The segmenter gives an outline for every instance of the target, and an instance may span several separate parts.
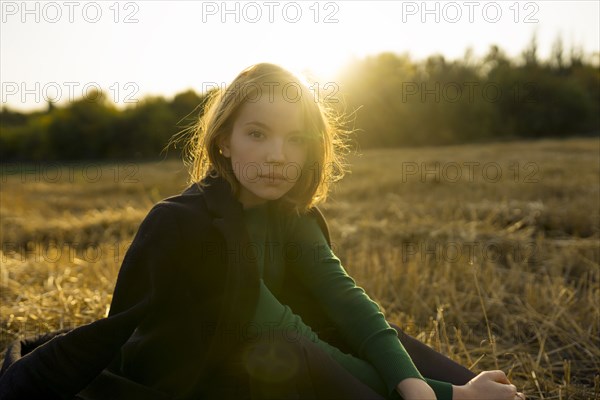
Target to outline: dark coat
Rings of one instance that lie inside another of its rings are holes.
[[[162,200],[153,207],[142,223],[122,262],[108,317],[65,333],[55,332],[47,336],[18,342],[8,349],[0,377],[0,398],[71,398],[77,394],[86,399],[117,398],[215,398],[218,385],[231,384],[231,367],[244,339],[244,325],[250,320],[256,305],[259,283],[258,267],[248,249],[249,236],[243,226],[243,210],[241,204],[234,198],[229,184],[223,178],[205,178],[210,186],[202,190],[193,184],[181,194]],[[290,306],[323,339],[345,351],[350,352],[333,325],[307,288],[301,286],[287,273],[283,285],[281,302]],[[317,206],[309,211],[317,220],[327,240],[331,246],[327,223]],[[278,200],[269,204],[269,215],[288,212]],[[55,337],[41,346],[50,337]]]

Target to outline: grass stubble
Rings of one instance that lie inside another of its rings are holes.
[[[592,138],[421,148],[365,150],[350,156],[351,173],[336,185],[328,201],[320,206],[329,221],[334,251],[350,275],[379,304],[389,321],[475,372],[501,368],[530,399],[600,399],[600,149],[600,140]],[[106,164],[82,163],[42,166],[4,165],[1,178],[0,350],[19,337],[88,323],[107,315],[121,261],[142,219],[156,201],[185,189],[186,172],[178,160],[153,163]]]

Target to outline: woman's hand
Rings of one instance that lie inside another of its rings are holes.
[[[485,371],[479,374],[465,385],[461,386],[453,386],[453,400],[516,400],[520,399],[525,400],[525,396],[521,393],[517,392],[516,388],[508,379],[503,371],[497,370]]]
[[[405,400],[436,400],[436,395],[432,388],[423,380],[416,378],[405,378],[397,385],[396,389],[401,396]]]

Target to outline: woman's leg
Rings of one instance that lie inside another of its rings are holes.
[[[399,339],[409,354],[415,365],[424,377],[451,383],[455,385],[464,385],[477,375],[473,372],[423,343],[402,331],[400,327],[388,321],[388,324],[398,332]]]
[[[278,335],[277,331],[269,340],[263,340],[248,347],[242,357],[244,368],[250,378],[250,386],[252,394],[252,399],[336,399],[361,400],[386,400],[362,382],[345,369],[320,347],[301,335],[291,340],[284,335]]]
[[[252,399],[337,399],[360,400],[386,400],[355,377],[334,360],[324,351],[312,342],[304,337],[298,337],[293,340],[284,339],[275,335],[272,340],[262,341],[250,347],[243,357],[245,366],[250,378]]]

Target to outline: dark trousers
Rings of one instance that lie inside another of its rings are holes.
[[[308,339],[282,340],[282,336],[275,335],[276,340],[257,343],[247,348],[242,355],[243,363],[235,363],[224,371],[215,366],[215,375],[197,387],[198,391],[189,399],[261,399],[305,399],[384,400],[387,396],[376,392],[351,374],[319,347]],[[9,374],[5,371],[0,384],[0,393],[7,394],[6,398],[25,398],[14,393],[37,393],[37,396],[24,396],[28,398],[51,398],[48,393],[41,397],[40,393],[49,387],[39,373],[40,365],[48,368],[43,374],[51,375],[52,365],[47,363],[48,357],[61,358],[50,353],[57,352],[64,356],[65,347],[54,344],[43,353],[30,353],[28,359],[22,359],[30,350],[47,342],[57,332],[38,338],[36,342],[20,341],[8,351],[4,366],[10,365],[11,361],[20,362],[20,368]],[[396,325],[390,324],[398,333],[398,337],[423,376],[457,385],[465,384],[474,377],[474,373],[405,333]],[[132,400],[139,399],[169,399],[173,396],[160,393],[120,376],[114,375],[106,368],[91,384],[74,398],[92,400],[111,398]],[[55,381],[64,383],[66,374],[77,377],[78,371],[56,369]],[[36,382],[36,378],[44,381]]]
[[[310,399],[383,400],[388,398],[376,392],[351,374],[311,341],[301,339],[293,341],[278,339],[276,337],[268,343],[256,343],[245,356],[245,371],[250,377],[250,391],[247,395],[249,399]],[[476,374],[402,331],[397,325],[389,323],[398,333],[398,337],[418,369],[424,377],[446,382],[456,385],[463,385],[473,378]]]

